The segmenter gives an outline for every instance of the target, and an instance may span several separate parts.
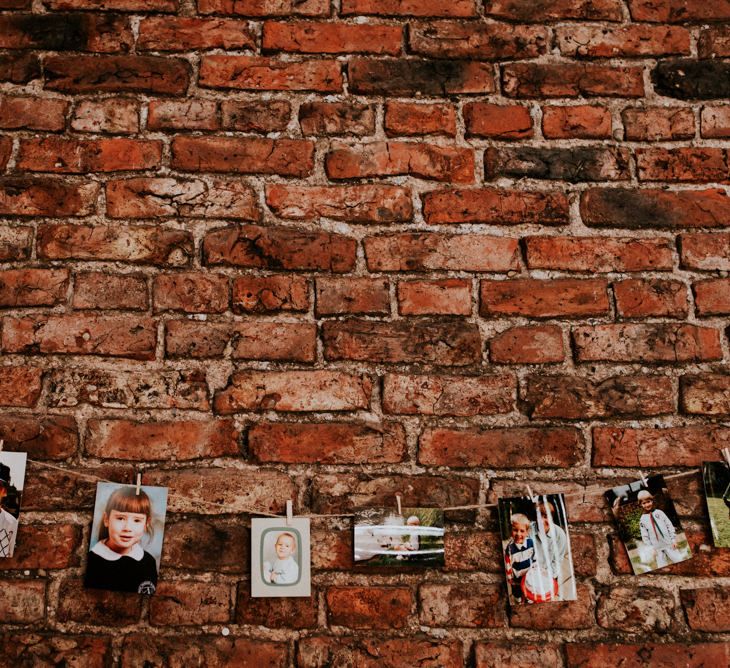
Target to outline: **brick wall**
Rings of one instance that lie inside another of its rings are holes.
[[[397,491],[409,505],[446,506],[482,503],[525,490],[579,492],[586,486],[611,486],[644,472],[690,470],[730,441],[730,277],[730,144],[730,4],[723,0],[191,0],[0,0],[0,434],[7,448],[72,471],[128,482],[140,466],[148,484],[168,485],[177,498],[170,505],[159,593],[150,600],[81,588],[95,485],[71,474],[30,464],[17,557],[0,563],[2,654],[13,665],[155,666],[208,665],[336,666],[724,665],[728,662],[730,551],[711,549],[699,475],[671,482],[696,558],[649,576],[634,578],[601,497],[568,499],[580,599],[575,602],[508,610],[493,512],[450,512],[444,572],[353,572],[348,520],[313,521],[313,599],[250,599],[247,515],[235,514],[236,505],[279,512],[290,496],[301,513],[346,513],[358,507],[393,503]],[[229,513],[203,502],[231,503]]]

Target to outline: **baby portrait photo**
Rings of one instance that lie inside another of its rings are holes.
[[[655,475],[647,478],[645,483],[641,480],[613,488],[604,494],[616,519],[620,538],[626,547],[635,575],[646,573],[676,563],[690,559],[692,554],[672,501],[667,491],[663,476]]]
[[[285,520],[273,519],[252,519],[252,556],[251,560],[252,568],[252,597],[292,597],[311,596],[310,556],[310,524],[307,518],[293,518],[288,525]]]
[[[18,525],[25,474],[27,453],[8,452],[0,451],[0,557],[13,557],[18,530]]]
[[[730,467],[723,462],[704,462],[703,467],[703,480],[713,539],[715,547],[730,547]]]
[[[405,566],[440,567],[444,566],[444,514],[442,510],[430,508],[401,508],[400,513],[394,509],[373,508],[359,511],[355,514],[354,527],[354,565],[405,567]]]
[[[156,591],[163,542],[168,490],[163,487],[136,486],[111,483],[98,483],[84,585],[89,588],[146,594],[152,594]]]
[[[532,497],[515,497],[499,499],[498,505],[500,528],[509,600],[512,605],[518,605],[575,600],[577,595],[566,509],[563,494],[549,494]]]

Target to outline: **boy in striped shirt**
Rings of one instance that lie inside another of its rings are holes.
[[[533,540],[528,536],[530,528],[530,520],[526,515],[518,513],[511,516],[511,538],[505,548],[505,565],[508,583],[510,586],[515,603],[522,603],[523,595],[521,586],[523,578],[535,562],[535,552]]]

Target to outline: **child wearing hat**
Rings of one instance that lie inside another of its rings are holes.
[[[18,524],[18,520],[11,514],[2,507],[4,499],[9,493],[11,488],[10,475],[10,467],[0,464],[0,557],[12,557],[14,552]]]
[[[643,511],[640,521],[641,540],[655,550],[657,567],[661,568],[671,563],[676,563],[684,560],[683,554],[679,551],[675,528],[669,518],[662,510],[654,508],[654,502],[653,495],[647,490],[640,490],[637,499]]]

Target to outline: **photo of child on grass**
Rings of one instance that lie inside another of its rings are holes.
[[[730,466],[723,462],[704,462],[703,467],[703,478],[707,504],[714,543],[715,547],[730,547]]]
[[[442,510],[427,508],[401,508],[400,513],[394,509],[375,508],[358,511],[355,516],[354,529],[354,560],[356,565],[403,567],[407,566],[440,567],[444,565],[444,515]]]
[[[663,476],[656,475],[614,488],[604,493],[618,523],[619,535],[625,545],[635,575],[642,574],[690,559],[692,554],[672,501],[668,494]]]

